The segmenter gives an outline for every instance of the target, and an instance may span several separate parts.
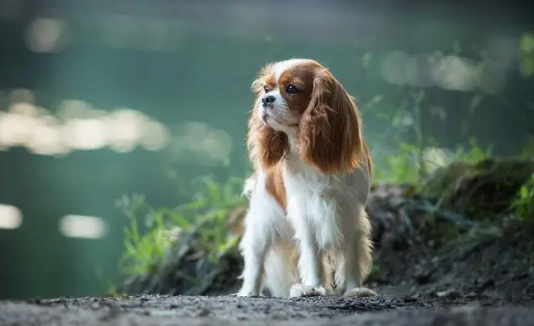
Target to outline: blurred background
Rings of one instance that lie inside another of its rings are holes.
[[[307,57],[319,60],[356,96],[365,122],[365,133],[377,165],[377,182],[396,182],[393,162],[412,146],[439,165],[461,148],[491,148],[492,155],[508,156],[522,154],[531,145],[534,128],[534,103],[532,75],[534,71],[534,39],[531,13],[509,2],[463,2],[460,7],[452,2],[346,1],[131,0],[0,0],[0,298],[14,298],[95,295],[105,292],[120,273],[118,262],[123,252],[123,229],[128,222],[114,204],[124,194],[142,194],[155,206],[170,206],[186,202],[194,195],[194,181],[203,176],[222,182],[232,176],[245,177],[249,169],[244,143],[248,114],[253,98],[249,87],[258,69],[267,62],[295,57]]]

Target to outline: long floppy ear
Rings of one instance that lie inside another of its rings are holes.
[[[289,147],[288,139],[286,135],[282,132],[277,131],[263,122],[259,117],[258,113],[261,102],[261,97],[262,85],[268,71],[270,71],[270,66],[268,65],[261,70],[257,79],[252,84],[252,89],[257,95],[251,113],[248,124],[247,147],[250,159],[253,163],[255,169],[267,169],[278,163],[284,156]]]
[[[306,162],[322,173],[346,173],[358,168],[362,162],[366,162],[366,147],[362,137],[361,119],[354,99],[348,94],[344,88],[327,69],[321,69],[314,78],[313,89],[309,105],[301,119],[299,131],[296,139],[300,157]]]

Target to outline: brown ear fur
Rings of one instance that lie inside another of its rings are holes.
[[[266,170],[278,163],[284,156],[289,147],[287,136],[282,132],[276,131],[271,127],[262,122],[258,115],[259,105],[261,105],[261,97],[260,93],[262,89],[263,80],[267,78],[271,65],[269,64],[260,70],[257,78],[252,84],[252,90],[257,94],[248,124],[247,147],[251,161],[253,162],[255,169],[261,168]]]
[[[300,127],[296,140],[301,158],[321,173],[346,173],[358,168],[362,159],[368,160],[366,147],[362,137],[361,120],[357,107],[354,100],[328,70],[322,68],[315,77],[310,104],[301,118]]]

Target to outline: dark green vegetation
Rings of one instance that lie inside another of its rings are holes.
[[[174,208],[153,208],[146,204],[141,196],[125,197],[117,203],[125,211],[131,222],[131,227],[125,229],[125,254],[121,263],[124,270],[129,277],[125,284],[119,287],[120,291],[145,293],[202,294],[210,291],[214,284],[225,281],[234,281],[232,276],[236,273],[238,254],[236,248],[239,236],[229,224],[232,220],[241,221],[245,201],[241,195],[242,179],[232,179],[221,186],[208,179],[202,179],[203,186],[193,202]],[[141,232],[140,217],[146,217],[145,233]]]
[[[512,301],[521,302],[534,294],[534,282],[523,276],[534,265],[533,244],[530,235],[534,219],[534,161],[525,158],[503,159],[485,157],[480,149],[474,147],[465,154],[476,159],[457,160],[438,168],[414,183],[382,184],[374,186],[368,208],[374,230],[373,236],[376,245],[375,266],[368,282],[374,287],[387,294],[406,296],[469,296],[479,299],[489,283],[493,288],[496,282],[503,286],[499,300],[510,294],[504,290],[511,288],[510,281],[524,292],[514,293]],[[240,196],[241,180],[233,179],[224,184],[216,184],[206,179],[196,200],[187,205],[173,208],[152,208],[138,196],[121,200],[120,205],[131,221],[131,227],[125,230],[125,255],[122,264],[127,280],[112,290],[114,294],[139,294],[143,293],[199,295],[228,294],[237,289],[241,263],[236,247],[240,234],[240,224],[246,208],[246,201]],[[506,269],[512,280],[495,274]],[[139,225],[137,220],[146,220],[146,228]]]

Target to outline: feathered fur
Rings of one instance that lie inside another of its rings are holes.
[[[245,231],[239,246],[245,262],[242,287],[238,294],[242,296],[255,296],[260,294],[263,287],[267,287],[272,295],[279,297],[321,295],[335,290],[349,296],[374,295],[374,291],[361,287],[371,270],[372,260],[371,225],[365,210],[371,184],[372,162],[363,135],[361,118],[354,100],[335,77],[317,61],[306,59],[293,59],[265,65],[251,86],[256,95],[248,127],[247,147],[255,172],[247,181],[244,192],[249,198],[249,207],[245,221]]]

